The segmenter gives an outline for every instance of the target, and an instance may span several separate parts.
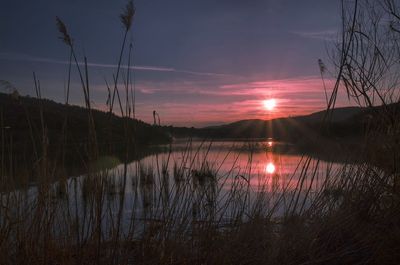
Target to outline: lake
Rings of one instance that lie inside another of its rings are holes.
[[[278,218],[289,212],[306,210],[328,180],[340,172],[342,164],[299,154],[294,145],[270,140],[264,141],[223,141],[211,142],[184,140],[176,141],[170,145],[158,146],[158,151],[143,158],[139,161],[116,165],[119,161],[114,157],[102,157],[92,166],[93,172],[60,180],[47,187],[33,185],[29,190],[15,191],[12,197],[19,206],[15,211],[15,215],[22,215],[30,210],[22,206],[31,207],[41,200],[47,201],[54,209],[54,216],[58,229],[70,229],[71,223],[80,223],[82,235],[90,233],[96,222],[100,222],[105,238],[117,230],[125,235],[131,234],[137,236],[147,231],[148,227],[168,225],[171,231],[182,229],[187,232],[192,231],[194,223],[198,224],[203,222],[214,223],[220,228],[234,220],[244,221],[251,213],[267,214]]]

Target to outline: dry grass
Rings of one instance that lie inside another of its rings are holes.
[[[42,182],[31,188],[2,193],[0,213],[0,256],[6,264],[171,264],[300,264],[304,263],[343,264],[396,264],[398,257],[400,230],[398,226],[400,199],[393,186],[398,175],[388,173],[369,164],[346,165],[326,177],[320,190],[313,189],[311,184],[316,166],[305,159],[298,169],[299,178],[294,178],[288,183],[276,186],[273,190],[260,186],[255,194],[249,186],[250,164],[245,172],[217,175],[217,169],[210,166],[207,161],[198,163],[192,152],[184,165],[164,165],[159,174],[154,168],[135,163],[112,170],[93,172],[81,177],[65,179],[54,183]],[[179,178],[174,178],[169,168],[182,168]]]

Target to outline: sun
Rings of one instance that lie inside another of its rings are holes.
[[[270,162],[266,165],[265,170],[266,172],[270,174],[273,174],[274,173],[276,169],[274,164],[271,162]]]
[[[276,100],[274,99],[266,99],[268,100],[263,100],[263,104],[264,108],[270,111],[274,110],[276,106]]]

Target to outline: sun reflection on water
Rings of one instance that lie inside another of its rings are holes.
[[[265,169],[266,173],[271,174],[275,173],[276,167],[275,169],[275,165],[271,162],[269,162],[265,167]]]

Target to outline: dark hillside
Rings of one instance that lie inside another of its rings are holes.
[[[385,108],[381,106],[372,108],[351,107],[339,108],[333,110],[330,115],[329,122],[323,121],[326,114],[326,110],[313,113],[308,115],[270,120],[263,120],[257,119],[243,120],[224,125],[201,128],[180,128],[168,127],[174,137],[194,137],[218,139],[238,139],[261,138],[272,138],[297,143],[313,141],[318,137],[322,137],[334,139],[350,139],[359,138],[363,133],[367,126],[373,125],[378,126],[380,119],[384,111],[399,112],[399,104],[392,104]]]
[[[49,149],[58,151],[62,145],[72,149],[80,149],[84,147],[88,141],[88,110],[78,106],[66,105],[45,99],[41,100],[29,97],[24,97],[12,98],[11,95],[0,93],[0,113],[2,116],[1,127],[2,127],[8,143],[12,140],[14,150],[33,150],[33,144],[41,146],[42,132],[40,110],[42,107],[44,124],[48,137],[48,145]],[[118,116],[97,110],[93,110],[93,115],[95,123],[97,141],[100,151],[107,152],[109,147],[117,149],[125,144],[125,119]],[[167,134],[158,127],[152,126],[139,120],[129,119],[128,123],[131,133],[127,136],[135,140],[135,144],[139,146],[145,146],[149,144],[165,143],[170,140]],[[62,128],[67,118],[66,138],[62,140]]]

